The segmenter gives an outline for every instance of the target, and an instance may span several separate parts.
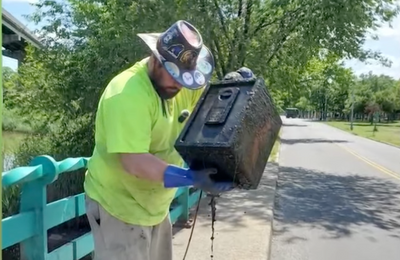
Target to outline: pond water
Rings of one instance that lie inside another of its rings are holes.
[[[3,167],[2,171],[6,171],[12,169],[13,167],[13,163],[15,159],[15,154],[26,135],[22,133],[3,131],[2,135],[3,139],[2,155],[3,161]]]
[[[3,156],[3,170],[1,171],[7,171],[13,168],[15,157],[16,156],[12,154],[8,154],[8,155]]]

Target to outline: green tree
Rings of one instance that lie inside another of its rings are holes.
[[[94,118],[100,94],[113,76],[150,53],[136,35],[140,32],[161,32],[178,19],[184,19],[196,25],[202,33],[205,42],[213,51],[217,65],[214,78],[221,78],[225,73],[244,65],[253,69],[255,73],[265,78],[278,105],[295,104],[308,90],[312,90],[311,104],[323,104],[329,92],[324,89],[325,76],[318,76],[312,85],[305,76],[310,61],[316,59],[327,59],[324,55],[335,61],[344,58],[373,58],[382,60],[379,54],[362,49],[367,30],[376,27],[379,21],[389,21],[399,12],[391,0],[318,1],[312,0],[178,0],[155,1],[151,0],[80,0],[56,1],[40,0],[36,5],[38,11],[30,18],[38,24],[45,24],[38,30],[46,48],[40,50],[28,49],[26,62],[19,70],[20,75],[19,82],[24,89],[15,97],[23,114],[30,114],[32,119],[45,118],[53,127],[45,127],[40,136],[24,146],[19,162],[25,164],[33,153],[48,153],[59,159],[69,156],[90,156],[93,148],[94,132]],[[323,75],[327,75],[329,67],[324,65]],[[75,192],[81,190],[81,183],[77,183]],[[68,185],[71,192],[75,185]],[[314,92],[319,94],[317,102]]]
[[[399,109],[399,104],[398,100],[400,99],[398,91],[398,81],[388,76],[384,75],[375,75],[371,73],[361,75],[355,87],[356,91],[356,107],[355,112],[362,114],[367,114],[370,121],[373,122],[373,118],[372,116],[375,112],[380,114],[379,120],[381,120],[381,116],[385,116],[387,120],[393,121],[395,118],[395,114]]]
[[[10,92],[12,95],[12,92],[16,90],[18,77],[16,72],[12,69],[9,67],[3,67],[2,69],[2,73],[3,93],[3,99],[6,107],[7,106],[8,106],[11,100],[11,98],[9,98]]]

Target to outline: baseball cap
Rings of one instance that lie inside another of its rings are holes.
[[[196,28],[188,22],[183,20],[180,20],[175,23],[163,33],[139,33],[138,36],[143,40],[170,75],[181,85],[189,89],[196,89],[205,85],[211,78],[215,65],[213,56],[211,52],[203,43],[202,37]]]

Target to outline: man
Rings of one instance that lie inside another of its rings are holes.
[[[172,231],[169,216],[169,208],[178,187],[193,186],[208,192],[218,193],[232,189],[232,183],[214,183],[209,176],[217,172],[213,169],[206,169],[198,171],[182,168],[184,162],[174,148],[174,143],[184,125],[181,114],[192,111],[214,70],[214,60],[210,51],[203,44],[201,36],[194,26],[185,21],[178,21],[162,34],[142,34],[138,35],[148,46],[152,52],[151,56],[142,60],[113,78],[106,88],[100,100],[96,117],[95,149],[89,163],[84,186],[86,194],[86,205],[87,215],[93,234],[95,247],[94,260],[172,260]]]

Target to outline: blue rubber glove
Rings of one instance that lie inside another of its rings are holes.
[[[209,193],[217,194],[231,190],[235,187],[232,182],[216,182],[211,179],[210,176],[217,173],[217,170],[212,168],[208,169],[198,170],[197,171],[183,168],[172,165],[169,165],[166,169],[164,173],[164,187],[168,188],[172,188],[189,186],[193,186],[202,190]]]

